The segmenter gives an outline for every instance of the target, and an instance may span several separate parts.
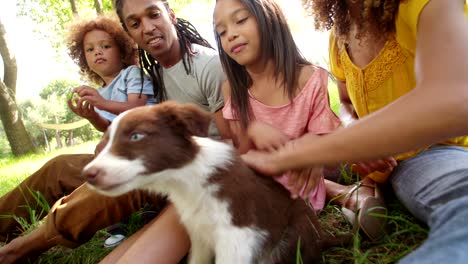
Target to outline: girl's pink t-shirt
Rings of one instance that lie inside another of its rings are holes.
[[[249,101],[254,119],[270,125],[278,129],[284,133],[292,140],[300,137],[307,133],[311,133],[319,135],[328,133],[336,129],[340,126],[340,122],[338,118],[330,108],[328,93],[328,72],[318,67],[307,82],[305,86],[293,100],[291,103],[281,106],[269,106],[262,103],[257,100],[249,93]],[[304,199],[308,199],[316,211],[323,209],[325,202],[325,190],[323,174],[316,188],[306,194],[303,189],[300,196]],[[223,110],[223,115],[225,119],[234,121],[237,120],[232,113],[231,100],[226,101]],[[287,172],[275,179],[290,191],[292,189],[289,185],[290,172]]]

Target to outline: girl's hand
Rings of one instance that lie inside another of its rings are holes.
[[[271,152],[277,150],[281,147],[285,145],[290,139],[283,133],[277,129],[267,124],[258,121],[254,121],[248,128],[248,136],[258,150],[266,151]]]
[[[303,195],[306,195],[312,191],[318,184],[320,179],[323,175],[323,167],[313,167],[315,168],[310,168],[299,170],[295,170],[291,172],[289,180],[289,185],[293,188],[289,191],[291,191],[291,198],[295,199]]]
[[[356,172],[357,173],[361,176],[363,177],[375,171],[378,171],[383,173],[387,172],[391,172],[397,165],[397,161],[392,157],[389,157],[378,160],[362,162],[358,162],[352,165],[351,167],[352,171]]]
[[[102,109],[102,106],[105,105],[105,99],[101,96],[97,90],[91,87],[83,85],[84,86],[77,87],[72,90],[72,92],[73,92],[79,95],[79,96],[82,100],[87,102],[92,105],[99,108],[100,109]]]
[[[323,174],[323,167],[317,167],[313,168],[309,168],[300,170],[291,171],[293,172],[290,174],[289,185],[292,186],[291,191],[291,196],[294,200],[302,194],[300,193],[307,194],[316,187],[319,181]],[[275,152],[271,153],[254,150],[251,150],[246,153],[240,156],[243,160],[249,167],[258,172],[265,175],[274,176],[278,175],[283,172],[276,164],[273,160],[274,158]]]

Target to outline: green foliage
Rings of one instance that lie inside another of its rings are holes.
[[[82,119],[70,110],[66,102],[70,94],[71,89],[80,85],[79,82],[62,79],[53,81],[41,90],[40,97],[28,100],[20,104],[20,108],[23,114],[23,119],[26,127],[37,146],[47,147],[44,135],[47,137],[47,141],[53,141],[56,131],[41,128],[38,124],[42,123],[53,124],[66,124],[75,122]],[[69,137],[71,132],[73,137],[83,142],[95,139],[103,134],[90,125],[87,125],[71,131],[60,131],[60,136],[64,138]]]
[[[114,1],[108,0],[103,0],[105,1],[101,1],[102,7],[104,11],[110,11],[114,9],[113,7],[113,3],[112,2]]]
[[[77,121],[81,119],[81,118],[71,111],[66,103],[68,98],[71,93],[71,89],[80,86],[80,82],[63,79],[58,79],[60,80],[55,80],[51,82],[45,87],[41,91],[39,95],[43,100],[48,101],[56,99],[57,102],[64,111],[61,111],[62,117],[61,115],[60,122],[63,123],[69,123]]]
[[[173,1],[168,1],[170,6],[174,11],[176,14],[186,6],[192,3],[192,0],[171,0]]]
[[[36,26],[33,30],[45,39],[49,41],[54,48],[59,51],[63,45],[66,28],[68,22],[72,21],[74,17],[70,1],[56,0],[18,0],[17,3],[18,11],[17,15],[30,18]],[[95,15],[97,11],[94,6],[94,0],[75,0],[78,16],[90,16]],[[171,0],[169,5],[177,12],[192,2],[192,0]],[[101,3],[103,12],[108,12],[113,10],[112,0],[101,0]],[[204,2],[209,2],[213,0],[204,0]]]
[[[35,23],[36,27],[34,31],[50,42],[52,46],[58,51],[62,46],[64,42],[64,35],[66,26],[68,22],[73,20],[73,16],[70,1],[56,0],[17,0],[18,16],[28,17]],[[79,16],[86,16],[97,13],[94,7],[94,0],[75,0]],[[112,10],[112,0],[101,0],[103,11],[108,11]]]
[[[73,81],[65,79],[58,79],[60,80],[55,80],[51,82],[45,87],[43,88],[39,94],[40,97],[46,101],[49,96],[54,95],[58,96],[62,99],[66,99],[67,95],[70,94],[71,89],[80,85],[80,83],[76,81]]]

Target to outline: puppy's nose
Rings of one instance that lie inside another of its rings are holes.
[[[84,171],[84,173],[86,177],[88,182],[92,184],[96,182],[97,180],[97,176],[99,175],[100,171],[100,169],[95,167],[91,167]]]

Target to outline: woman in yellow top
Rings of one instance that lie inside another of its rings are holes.
[[[407,21],[405,17],[417,17],[428,1],[413,1],[399,5],[399,1],[381,2],[373,8],[366,8],[365,1],[362,6],[354,5],[354,12],[362,14],[360,18],[371,17],[376,23],[363,23],[360,29],[355,24],[349,24],[345,21],[348,15],[352,16],[353,9],[339,9],[334,15],[334,28],[330,35],[330,66],[332,73],[336,78],[339,90],[341,103],[340,116],[345,126],[391,103],[414,88],[416,84],[414,66],[415,48],[415,38],[410,31],[411,27],[416,27],[417,20]],[[344,188],[332,182],[327,182],[328,195],[332,197],[342,193],[351,194],[357,190],[362,191],[357,195],[359,199],[358,206],[363,211],[358,214],[358,221],[360,226],[371,239],[377,239],[382,234],[384,218],[374,217],[369,214],[374,206],[384,206],[383,200],[375,186],[374,181],[381,183],[385,182],[395,166],[397,162],[405,160],[428,148],[429,146],[420,149],[377,160],[353,164],[353,169],[366,178],[360,182],[360,186],[369,188]],[[315,0],[313,8],[319,27],[326,28],[333,25],[324,14],[329,14],[327,5]],[[468,146],[468,137],[463,136],[443,141],[438,144],[461,146]],[[337,201],[346,208],[352,209],[356,207],[356,197],[348,195]]]
[[[468,20],[463,12],[468,13],[467,2],[458,0],[345,0],[310,0],[310,4],[319,28],[333,29],[330,41],[330,62],[332,72],[338,80],[344,124],[352,124],[329,135],[321,137],[304,137],[303,143],[285,147],[274,153],[249,153],[243,157],[253,167],[265,173],[276,173],[290,169],[297,169],[318,165],[329,165],[341,162],[355,162],[357,170],[364,175],[376,171],[364,180],[367,187],[374,181],[385,181],[387,176],[400,200],[415,216],[429,225],[430,233],[426,242],[400,262],[405,263],[465,263],[468,258],[468,230],[466,224],[468,210],[468,139],[460,136],[468,134]],[[331,184],[329,190],[340,193],[340,186]],[[304,185],[304,179],[298,178],[297,183],[298,189]],[[356,203],[363,202],[369,195],[369,190]],[[364,160],[373,160],[369,162],[358,162]]]

